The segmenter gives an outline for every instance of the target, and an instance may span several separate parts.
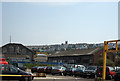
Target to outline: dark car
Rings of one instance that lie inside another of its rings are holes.
[[[64,72],[66,68],[62,66],[55,66],[57,67],[53,67],[52,71],[51,69],[51,74],[54,75],[55,74],[64,75],[63,72]]]
[[[120,68],[116,73],[114,77],[114,81],[120,81]]]
[[[38,72],[38,66],[34,66],[33,68],[32,66],[31,72],[33,73]]]
[[[13,80],[26,81],[32,81],[33,79],[32,73],[26,72],[12,65],[0,65],[0,71],[2,72],[0,72],[2,75],[2,80]]]
[[[106,69],[106,79],[113,79],[116,73],[114,68],[112,67],[107,66]],[[103,69],[103,67],[101,66],[97,68],[96,76],[98,77],[102,77]]]
[[[51,66],[47,66],[45,70],[46,73],[51,73],[53,67]]]
[[[46,71],[46,66],[34,66],[33,68],[32,66],[31,72],[34,73],[45,73]]]
[[[74,72],[76,69],[77,68],[72,68],[68,67],[70,68],[65,68],[67,69],[63,72],[64,76],[68,75],[73,76]]]
[[[83,77],[87,77],[92,78],[90,77],[94,78],[96,73],[97,67],[98,66],[88,66],[85,70],[83,74]]]
[[[85,67],[80,67],[82,68],[77,68],[74,72],[74,73],[75,78],[77,76],[81,76],[82,77],[85,70]]]
[[[26,71],[27,67],[26,69],[26,65],[25,67],[22,63],[12,62],[11,64],[15,66],[16,67],[20,68],[22,70]]]
[[[46,66],[39,66],[37,69],[38,73],[45,73],[46,71]]]

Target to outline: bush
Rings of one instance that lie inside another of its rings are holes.
[[[115,65],[116,64],[112,61],[108,59],[106,61],[106,66],[110,66],[114,67]],[[99,66],[103,66],[103,58],[100,58],[98,61],[97,65]]]
[[[35,66],[54,66],[52,65],[43,64],[37,63],[25,63],[24,66],[25,66],[29,69],[30,69]]]

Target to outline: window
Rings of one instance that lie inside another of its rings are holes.
[[[22,54],[26,54],[26,49],[22,49]]]
[[[11,67],[10,70],[12,72],[18,72],[18,71],[15,67]]]
[[[13,46],[9,46],[9,52],[12,53],[14,52],[14,47]]]
[[[16,49],[16,53],[20,53],[20,47],[17,46]]]
[[[7,48],[3,48],[2,51],[3,53],[7,53]]]
[[[116,70],[112,67],[110,67],[111,72],[114,72]]]

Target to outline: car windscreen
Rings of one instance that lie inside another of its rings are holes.
[[[23,64],[22,63],[18,63],[19,68],[20,67],[23,67]]]
[[[98,68],[96,67],[87,67],[86,70],[96,70]]]
[[[101,67],[100,66],[99,71],[103,71],[103,67]],[[107,73],[109,70],[107,67],[106,69]]]
[[[72,68],[66,68],[66,70],[72,70]]]

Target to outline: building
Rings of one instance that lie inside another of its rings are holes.
[[[64,51],[54,54],[50,54],[52,55],[48,56],[48,62],[64,63],[72,64],[76,64],[89,65],[97,65],[98,60],[103,57],[103,48],[92,48],[90,49],[84,49],[72,50]],[[108,57],[110,59],[113,61],[114,61],[114,55],[113,54],[109,54]]]
[[[35,62],[47,62],[47,58],[48,58],[46,54],[37,54],[35,58],[34,59]]]
[[[23,61],[21,62],[25,61],[23,62],[29,62],[33,61],[33,55],[34,55],[33,51],[32,51],[24,46],[25,45],[14,43],[9,43],[3,46],[2,47],[2,53],[5,58],[10,60],[11,61]]]

